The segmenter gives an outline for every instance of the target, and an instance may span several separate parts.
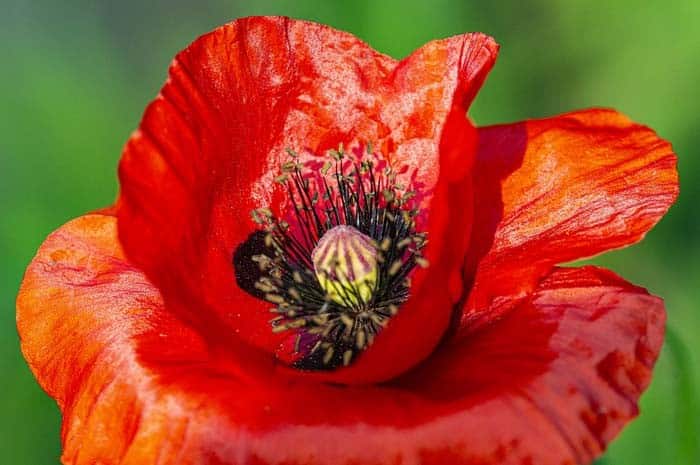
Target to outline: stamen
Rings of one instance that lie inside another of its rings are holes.
[[[396,183],[396,173],[388,167],[378,171],[371,160],[352,161],[341,148],[329,152],[329,158],[320,169],[311,169],[302,164],[296,151],[288,150],[289,160],[282,164],[281,174],[275,180],[285,185],[292,208],[288,221],[279,220],[267,207],[251,212],[252,220],[265,228],[264,245],[269,251],[252,257],[263,275],[254,286],[268,302],[276,305],[271,311],[277,315],[271,320],[272,332],[295,331],[294,350],[300,357],[294,366],[306,369],[331,369],[348,365],[373,342],[376,336],[398,312],[409,296],[411,272],[418,266],[428,266],[421,252],[427,242],[425,233],[416,232],[416,217],[420,212],[412,205],[417,195],[416,189]]]

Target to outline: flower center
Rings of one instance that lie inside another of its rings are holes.
[[[328,297],[336,303],[352,308],[357,308],[369,302],[377,283],[378,271],[376,258],[377,248],[372,239],[351,226],[340,225],[332,228],[324,234],[312,252],[312,259],[316,276],[320,285],[325,291]]]
[[[415,266],[428,266],[421,252],[426,243],[426,235],[416,231],[416,218],[419,212],[412,204],[417,192],[398,184],[394,171],[385,166],[380,169],[370,160],[350,160],[342,150],[332,151],[323,167],[316,161],[307,165],[302,164],[295,152],[289,151],[290,159],[283,166],[277,182],[286,187],[291,208],[283,221],[266,208],[252,211],[253,220],[265,228],[266,252],[251,257],[258,265],[262,275],[254,285],[273,306],[272,332],[290,331],[294,334],[294,366],[304,369],[330,369],[349,364],[367,348],[409,297],[410,275]]]

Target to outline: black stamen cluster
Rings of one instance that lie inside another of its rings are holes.
[[[421,252],[426,243],[426,234],[416,232],[415,218],[418,211],[410,205],[416,193],[396,183],[396,175],[389,167],[379,173],[371,161],[352,162],[340,148],[329,152],[329,158],[318,175],[301,164],[298,155],[290,150],[289,157],[276,181],[286,187],[293,210],[290,224],[275,217],[269,209],[259,209],[252,212],[253,220],[266,229],[265,245],[275,253],[254,255],[253,259],[261,269],[263,275],[254,285],[275,307],[270,310],[276,315],[270,320],[274,332],[292,330],[296,332],[295,352],[303,354],[295,366],[306,369],[331,369],[348,364],[369,345],[409,296],[410,282],[409,275],[416,265],[428,266]],[[330,299],[316,277],[311,256],[316,244],[327,231],[338,225],[352,226],[376,243],[378,268],[377,282],[369,300],[360,299],[360,289],[338,287],[343,304]]]

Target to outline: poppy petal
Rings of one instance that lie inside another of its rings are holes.
[[[177,448],[176,441],[186,433],[187,423],[160,424],[167,419],[180,415],[182,420],[189,414],[168,400],[170,394],[148,390],[156,373],[144,369],[142,358],[146,358],[162,366],[183,367],[207,361],[211,349],[199,335],[164,308],[160,294],[139,270],[125,260],[117,235],[116,218],[105,215],[87,215],[70,222],[49,236],[28,268],[17,299],[17,325],[23,353],[39,383],[58,403],[64,418],[62,433],[63,451],[62,464],[118,463],[131,464],[175,462],[164,458],[159,462],[158,455]],[[237,365],[270,370],[268,359],[256,359],[255,352],[240,348]],[[153,398],[162,394],[158,406]]]
[[[17,321],[24,355],[44,389],[57,400],[63,414],[63,463],[73,465],[100,463],[142,464],[147,463],[287,464],[292,465],[418,463],[429,465],[589,463],[637,412],[636,400],[647,385],[662,342],[664,315],[662,301],[603,269],[555,269],[530,297],[520,300],[506,318],[466,337],[448,342],[415,371],[387,385],[355,387],[312,383],[279,375],[267,358],[254,359],[254,352],[220,353],[220,349],[203,338],[166,309],[157,290],[124,257],[116,238],[116,219],[93,214],[70,222],[49,237],[28,269],[19,294]]]
[[[610,271],[594,267],[578,268],[555,268],[538,285],[533,294],[510,302],[494,302],[494,306],[505,305],[512,309],[503,319],[469,334],[456,337],[441,347],[426,364],[413,372],[400,382],[440,403],[451,400],[457,404],[453,425],[472,460],[464,463],[543,464],[587,464],[599,456],[624,425],[638,414],[637,401],[651,380],[652,370],[663,343],[665,312],[662,300],[625,281]],[[455,448],[447,463],[462,463],[459,458],[464,453]]]
[[[660,220],[679,194],[675,155],[669,143],[658,137],[651,129],[635,123],[616,111],[604,109],[590,109],[539,120],[479,128],[479,147],[475,169],[475,190],[479,196],[476,200],[472,238],[466,268],[467,280],[474,283],[463,317],[463,326],[476,325],[497,317],[501,313],[483,313],[485,308],[493,312],[492,302],[499,297],[527,293],[556,264],[587,257],[637,242]]]
[[[267,351],[275,351],[287,335],[270,332],[268,304],[237,287],[231,260],[259,227],[248,216],[259,207],[282,208],[285,194],[273,181],[289,148],[320,154],[345,142],[361,141],[373,143],[393,164],[412,166],[414,176],[434,195],[425,207],[430,238],[427,256],[445,276],[434,277],[430,270],[415,277],[416,296],[425,277],[446,287],[431,291],[445,300],[443,314],[426,319],[408,306],[401,319],[392,324],[391,332],[412,337],[414,332],[399,327],[417,328],[416,321],[423,320],[423,337],[411,360],[398,359],[389,366],[373,362],[366,377],[391,376],[429,353],[446,327],[454,297],[463,288],[459,271],[468,236],[470,205],[461,212],[448,212],[446,197],[468,198],[466,180],[476,148],[476,131],[463,115],[494,61],[498,48],[492,39],[481,34],[468,34],[430,43],[400,62],[378,53],[353,36],[321,25],[284,18],[247,18],[230,23],[202,37],[177,56],[170,69],[169,78],[156,100],[147,108],[139,128],[126,145],[120,165],[121,194],[118,203],[120,238],[128,257],[158,286],[167,302],[186,302],[181,317],[202,330],[225,327],[221,338],[240,338]],[[388,344],[405,354],[400,340]]]

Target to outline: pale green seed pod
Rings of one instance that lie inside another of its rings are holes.
[[[312,258],[315,273],[320,284],[331,300],[341,305],[353,307],[369,302],[376,286],[378,277],[377,250],[373,240],[353,227],[342,225],[328,230],[319,241],[312,253]]]

